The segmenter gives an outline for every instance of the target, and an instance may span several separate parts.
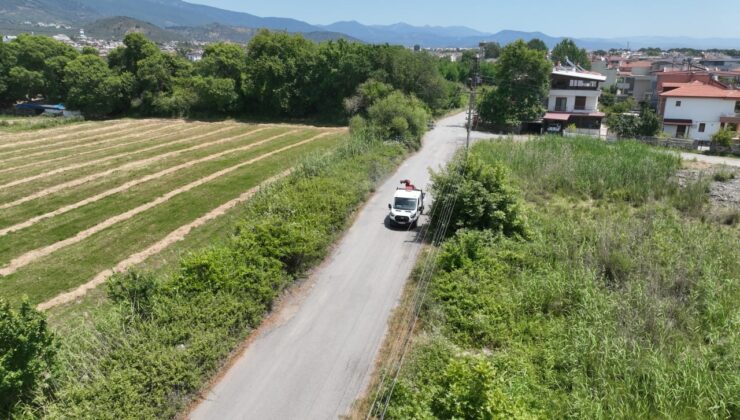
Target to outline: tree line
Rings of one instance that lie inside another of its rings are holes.
[[[152,116],[183,116],[199,113],[214,115],[256,115],[268,117],[347,119],[343,101],[356,94],[359,86],[369,80],[387,84],[404,95],[416,97],[431,113],[459,105],[462,86],[443,77],[439,69],[439,59],[426,52],[414,52],[398,46],[353,43],[342,40],[316,44],[300,36],[266,31],[258,33],[246,47],[228,43],[214,43],[206,47],[201,61],[193,63],[179,55],[163,52],[143,35],[135,33],[126,36],[121,47],[110,52],[104,59],[91,47],[80,52],[65,44],[44,36],[22,35],[11,42],[0,44],[0,106],[7,107],[17,102],[41,98],[48,102],[63,102],[68,108],[80,110],[90,119],[125,114]]]

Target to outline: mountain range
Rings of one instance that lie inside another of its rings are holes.
[[[250,14],[190,3],[180,0],[0,0],[0,31],[17,30],[26,22],[57,23],[80,27],[97,20],[119,16],[130,17],[186,37],[196,35],[210,41],[224,33],[224,40],[241,41],[247,40],[256,29],[261,28],[307,34],[308,38],[318,40],[343,38],[359,40],[370,43],[388,43],[408,46],[419,45],[426,47],[473,47],[484,41],[493,41],[505,44],[521,38],[526,41],[535,38],[542,39],[550,48],[563,39],[538,32],[528,32],[505,30],[494,33],[488,33],[462,26],[441,27],[437,26],[414,26],[403,23],[387,25],[367,25],[354,21],[337,22],[329,25],[313,25],[296,19],[273,17],[261,17]],[[598,38],[583,38],[574,40],[582,47],[592,49],[657,47],[666,48],[682,47],[697,48],[740,48],[740,39],[722,38],[705,39],[682,37],[625,37],[612,39]],[[164,33],[163,38],[171,37]]]

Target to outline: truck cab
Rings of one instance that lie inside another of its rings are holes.
[[[421,189],[417,189],[409,180],[402,180],[401,183],[404,187],[397,188],[393,198],[393,202],[387,206],[390,212],[388,217],[391,226],[415,227],[424,210],[424,202],[425,194]]]

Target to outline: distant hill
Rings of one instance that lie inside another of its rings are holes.
[[[133,33],[140,33],[155,42],[161,43],[171,41],[180,41],[186,39],[177,32],[163,29],[150,23],[128,17],[112,17],[98,20],[84,25],[85,32],[89,36],[98,39],[114,40],[123,38],[126,34]]]
[[[185,40],[193,40],[207,42],[225,41],[241,43],[247,43],[257,33],[259,29],[236,26],[225,25],[218,23],[211,23],[211,24],[200,26],[178,26],[168,27],[167,31]],[[300,34],[310,40],[317,42],[332,40],[345,39],[349,41],[361,42],[361,41],[343,34],[326,31],[313,31]]]
[[[404,23],[388,25],[365,25],[355,21],[338,22],[330,25],[314,25],[295,19],[271,17],[260,17],[246,13],[230,11],[208,6],[194,4],[179,0],[0,0],[0,30],[9,33],[32,30],[24,22],[38,22],[68,24],[78,28],[97,20],[117,16],[126,16],[167,29],[173,27],[178,36],[208,40],[245,40],[257,28],[303,33],[309,39],[318,40],[344,38],[361,40],[370,43],[386,43],[410,46],[418,44],[424,47],[475,47],[482,41],[494,41],[504,44],[520,39],[541,38],[550,48],[563,39],[538,32],[525,32],[506,30],[494,33],[487,33],[461,26],[440,27],[436,26],[414,26]],[[628,37],[612,39],[592,38],[574,39],[577,44],[588,49],[659,47],[663,48],[682,47],[699,48],[740,48],[740,39],[706,39],[679,37]],[[36,25],[32,31],[39,33],[53,33],[54,29],[44,28]],[[118,30],[125,30],[129,26],[124,22]],[[159,33],[165,38],[170,35]],[[155,28],[148,28],[155,34]]]

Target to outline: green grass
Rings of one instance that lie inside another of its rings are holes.
[[[714,181],[719,182],[726,182],[735,179],[736,175],[734,171],[726,167],[722,167],[719,171],[715,172],[712,177]]]
[[[235,127],[234,129],[196,140],[165,146],[159,149],[141,153],[136,153],[110,161],[67,171],[21,184],[11,188],[0,190],[0,200],[4,202],[11,202],[48,188],[87,176],[118,168],[127,163],[159,156],[169,152],[182,151],[181,153],[147,165],[141,168],[136,167],[118,171],[110,174],[100,181],[121,180],[128,180],[140,173],[153,173],[179,163],[184,163],[194,159],[234,148],[240,145],[245,145],[258,139],[269,137],[268,133],[278,134],[289,130],[280,128],[257,133],[253,135],[247,134],[254,128],[246,127]],[[223,138],[236,136],[243,134],[243,138],[236,139],[220,144],[207,145]],[[208,144],[204,147],[193,151],[184,151],[184,150],[202,144]]]
[[[84,162],[107,157],[111,155],[135,151],[155,146],[168,141],[174,141],[190,136],[207,133],[213,129],[198,125],[190,126],[185,125],[178,127],[172,127],[163,132],[155,132],[150,135],[143,135],[151,131],[140,129],[129,136],[124,136],[117,134],[101,145],[96,142],[81,144],[73,149],[57,151],[41,156],[25,157],[21,160],[15,160],[5,165],[6,169],[2,171],[4,178],[16,178],[42,172],[52,167],[56,168],[76,163]],[[49,148],[44,151],[51,152]]]
[[[28,137],[22,138],[14,135],[9,137],[8,144],[12,147],[3,147],[0,151],[0,159],[4,162],[13,162],[19,159],[35,159],[39,156],[43,156],[60,150],[89,145],[93,143],[100,143],[109,140],[115,140],[122,135],[141,133],[143,128],[145,128],[163,124],[159,121],[147,121],[139,122],[124,120],[120,123],[100,125],[71,126],[61,129],[45,130]]]
[[[519,241],[469,230],[443,244],[437,274],[432,278],[421,320],[423,325],[393,394],[387,418],[423,418],[442,417],[493,418],[736,418],[740,417],[740,259],[740,230],[694,214],[707,197],[704,181],[680,190],[673,176],[679,164],[671,157],[642,145],[607,145],[594,140],[546,138],[524,144],[481,142],[472,151],[490,162],[503,162],[528,200],[531,239]]]
[[[6,132],[9,133],[13,133],[38,130],[52,128],[66,125],[79,124],[84,120],[80,118],[62,118],[40,117],[20,117],[0,116],[0,133]]]
[[[185,153],[153,163],[146,167],[139,168],[128,171],[124,170],[117,171],[105,177],[101,177],[73,188],[67,188],[50,195],[25,202],[19,205],[0,211],[0,226],[5,227],[27,220],[32,217],[58,209],[66,205],[77,203],[84,199],[120,186],[131,180],[138,180],[147,175],[154,174],[166,169],[217,153],[230,150],[236,145],[245,146],[278,134],[285,132],[285,129],[278,128],[248,136],[234,143],[234,144],[210,147],[196,151]],[[193,167],[182,169],[161,179],[167,179],[174,176],[186,176],[191,170],[198,169],[198,164]],[[155,185],[160,180],[152,180],[150,185]],[[232,155],[228,154],[220,159],[229,159]]]
[[[147,247],[178,227],[191,221],[295,163],[301,155],[333,146],[338,140],[337,135],[319,140],[265,159],[175,197],[171,200],[78,243],[39,260],[0,281],[0,293],[15,301],[26,294],[33,302],[40,302],[90,279],[96,274],[137,251]],[[312,136],[314,132],[308,130],[254,148],[249,151],[226,156],[217,160],[178,172],[169,177],[141,185],[128,192],[113,196],[32,227],[0,238],[3,265],[13,256],[72,236],[77,232],[115,215],[147,202],[165,193],[216,171]]]
[[[138,185],[124,192],[113,195],[70,212],[48,219],[28,228],[0,237],[0,266],[8,263],[12,258],[28,251],[60,241],[116,215],[145,204],[168,192],[228,167],[311,137],[314,133],[306,131],[295,135],[284,137],[246,151],[235,153],[179,171],[159,179]],[[232,173],[223,178],[230,179]]]
[[[476,153],[488,160],[502,162],[512,171],[518,184],[529,194],[556,193],[568,194],[581,198],[625,200],[638,205],[651,199],[660,198],[674,191],[677,185],[670,177],[680,167],[680,158],[676,154],[652,152],[642,144],[626,141],[615,144],[596,142],[584,137],[566,138],[559,136],[547,136],[526,142],[504,141],[486,144],[476,149]]]

